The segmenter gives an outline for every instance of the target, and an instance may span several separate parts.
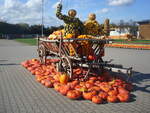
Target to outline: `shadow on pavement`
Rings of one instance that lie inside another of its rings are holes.
[[[140,84],[143,82],[145,82],[150,81],[150,74],[146,73],[148,74],[141,73],[139,72],[135,72],[134,71],[133,76],[131,80],[135,83]]]
[[[150,85],[149,85],[145,83],[144,85],[144,82],[146,82],[150,81],[150,74],[146,74],[138,72],[134,72],[133,75],[132,79],[130,80],[137,85],[134,86],[134,91],[140,91],[148,93],[150,93]],[[141,85],[142,83],[142,87]]]
[[[16,65],[21,65],[19,64],[13,63],[10,63],[6,64],[0,64],[0,66],[5,66]]]
[[[1,60],[0,58],[0,62],[4,62],[9,60]]]

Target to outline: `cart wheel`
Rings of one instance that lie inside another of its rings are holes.
[[[46,56],[47,58],[46,54],[46,50],[44,46],[45,45],[40,44],[42,45],[39,45],[38,52],[40,60],[40,61],[42,64],[46,64]]]
[[[73,75],[72,70],[72,64],[69,58],[67,57],[62,57],[60,62],[58,64],[58,69],[59,71],[63,71],[67,73],[67,76],[68,74],[71,80],[72,78],[72,73]]]

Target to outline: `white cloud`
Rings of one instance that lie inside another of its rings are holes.
[[[1,10],[0,15],[1,19],[2,19],[8,22],[13,23],[20,23],[37,24],[41,24],[41,0],[28,0],[28,1],[24,3],[19,0],[4,0],[4,5],[3,3],[0,7],[0,12]],[[44,23],[47,25],[58,25],[59,23],[59,21],[57,22],[56,18],[49,16],[44,16]],[[46,3],[47,0],[45,0]]]
[[[97,13],[95,14],[104,14],[109,12],[109,9],[108,8],[104,8],[95,12]]]
[[[106,13],[110,10],[108,8],[104,8],[99,11],[102,13]]]
[[[119,6],[124,5],[128,5],[132,4],[135,0],[108,0],[108,4],[112,6]]]

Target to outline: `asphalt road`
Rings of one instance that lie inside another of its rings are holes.
[[[141,50],[131,49],[115,48],[106,48],[105,51],[105,55],[104,59],[106,60],[110,59],[114,59],[115,60],[111,63],[121,64],[125,67],[133,67],[133,70],[139,72],[144,73],[148,73],[146,74],[150,73],[150,50]]]
[[[105,59],[109,60],[110,59],[114,59],[113,63],[121,64],[125,67],[132,67],[135,72],[133,78],[133,82],[135,85],[133,94],[131,101],[127,103],[111,103],[96,105],[89,101],[81,100],[77,100],[73,101],[63,96],[56,92],[52,89],[48,89],[44,87],[40,84],[35,81],[33,76],[25,69],[20,65],[20,62],[29,59],[37,57],[36,46],[30,46],[9,40],[0,40],[0,113],[149,113],[150,111],[149,104],[150,106],[150,51],[146,50],[119,49],[111,48],[106,48],[105,55]]]

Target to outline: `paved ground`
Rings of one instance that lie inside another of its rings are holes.
[[[40,84],[35,81],[33,76],[18,63],[24,60],[34,58],[37,56],[36,51],[36,46],[31,46],[23,45],[19,43],[9,40],[0,40],[0,113],[150,113],[150,107],[149,109],[150,101],[150,51],[137,50],[125,49],[118,49],[110,48],[106,49],[106,53],[107,57],[104,59],[112,58],[115,60],[114,63],[121,63],[126,66],[133,66],[137,74],[133,77],[133,81],[136,85],[135,90],[133,93],[133,98],[131,102],[125,103],[113,103],[96,105],[91,102],[84,100],[73,101],[66,98],[56,92],[52,89],[48,89],[44,87]]]

